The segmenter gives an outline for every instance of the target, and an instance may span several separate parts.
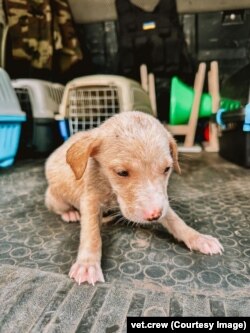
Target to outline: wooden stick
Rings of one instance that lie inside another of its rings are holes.
[[[148,73],[147,66],[144,64],[143,63],[140,67],[140,72],[141,84],[143,88],[147,93],[149,88],[148,85]]]
[[[219,107],[220,101],[219,79],[219,74],[218,63],[217,61],[213,61],[210,65],[210,70],[208,76],[208,85],[209,93],[211,94],[212,98],[212,112],[215,113],[217,112]]]
[[[210,70],[208,74],[208,89],[210,94],[212,98],[212,113],[216,113],[218,111],[220,103],[220,99],[219,80],[219,73],[218,62],[214,61],[210,63]],[[218,133],[217,125],[210,122],[209,123],[209,143],[205,146],[205,150],[209,152],[218,152],[219,150]]]
[[[153,73],[150,73],[148,76],[148,80],[149,96],[153,113],[156,118],[157,116],[157,105],[156,100],[155,83],[155,78]]]
[[[191,113],[188,125],[188,133],[185,138],[184,145],[184,147],[192,147],[194,143],[195,135],[197,124],[199,113],[200,103],[204,84],[206,68],[206,64],[202,62],[199,66],[199,68],[195,78],[194,87],[194,99],[193,101]]]

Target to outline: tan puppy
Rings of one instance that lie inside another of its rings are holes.
[[[62,219],[68,222],[80,220],[81,224],[80,244],[77,258],[70,271],[70,277],[80,284],[86,281],[93,284],[97,281],[105,282],[100,265],[102,245],[100,231],[102,220],[102,211],[119,207],[122,214],[126,219],[139,223],[151,223],[160,222],[177,239],[184,242],[189,249],[196,250],[206,254],[222,253],[223,248],[217,239],[210,236],[201,234],[185,224],[183,220],[172,210],[168,202],[167,185],[172,169],[180,172],[177,155],[176,143],[170,134],[158,120],[151,116],[140,112],[123,112],[109,119],[99,127],[85,132],[80,132],[74,135],[51,155],[46,164],[46,175],[49,185],[46,194],[46,204],[49,209],[62,216]]]

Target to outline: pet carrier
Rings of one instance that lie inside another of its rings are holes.
[[[33,79],[19,79],[11,81],[15,90],[21,106],[22,110],[26,112],[27,118],[27,122],[23,128],[19,153],[20,155],[25,156],[29,155],[33,156],[37,153],[46,155],[56,148],[61,142],[57,124],[55,120],[55,114],[58,113],[59,106],[63,94],[64,86],[46,81]]]
[[[142,88],[140,84],[135,81],[120,76],[106,75],[93,75],[75,79],[67,84],[59,110],[59,114],[56,118],[59,122],[60,129],[62,137],[66,140],[71,135],[79,131],[96,127],[108,118],[119,112],[135,110],[153,114],[148,94]]]
[[[12,88],[10,79],[7,73],[0,67],[0,167],[7,167],[13,164],[16,154],[20,139],[21,123],[25,121],[26,117],[24,112],[22,112],[17,98],[14,89]]]

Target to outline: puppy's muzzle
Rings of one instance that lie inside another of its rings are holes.
[[[150,222],[156,221],[161,217],[162,213],[162,209],[156,208],[158,209],[155,209],[145,212],[143,216],[143,219]]]

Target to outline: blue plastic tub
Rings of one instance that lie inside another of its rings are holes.
[[[13,116],[7,115],[0,115],[0,167],[4,168],[12,165],[17,152],[20,137],[22,121],[23,123],[26,119],[26,115],[17,115]]]

